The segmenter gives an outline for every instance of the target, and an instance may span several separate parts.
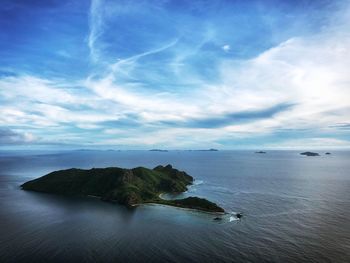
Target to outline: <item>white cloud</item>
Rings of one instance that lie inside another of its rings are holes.
[[[229,52],[231,48],[230,45],[226,44],[227,45],[222,46],[222,50],[225,52]]]
[[[96,93],[101,98],[112,101],[118,105],[119,109],[125,112],[134,113],[140,116],[147,122],[167,120],[180,120],[185,119],[188,115],[192,116],[199,115],[200,109],[191,99],[183,99],[175,94],[153,93],[141,92],[136,93],[131,91],[134,87],[131,85],[118,85],[114,83],[114,79],[110,74],[106,77],[98,80],[89,79],[86,83],[86,86]]]
[[[228,87],[225,96],[231,98],[225,102],[234,105],[252,105],[256,106],[271,105],[281,102],[288,102],[296,104],[291,110],[280,114],[275,119],[281,127],[301,128],[307,126],[316,127],[324,127],[347,119],[350,114],[350,76],[346,71],[350,66],[350,38],[346,34],[334,37],[330,34],[324,34],[316,37],[292,39],[272,49],[249,61],[243,63],[238,68],[230,62],[225,64],[222,72],[224,87]],[[228,107],[227,103],[222,107]]]
[[[75,125],[86,125],[97,122],[118,119],[118,114],[113,115],[111,112],[106,113],[105,106],[109,104],[97,98],[93,95],[84,91],[82,95],[82,90],[86,88],[77,89],[67,84],[59,81],[48,80],[24,75],[25,76],[7,77],[0,79],[0,96],[4,102],[0,107],[1,111],[0,120],[0,126],[6,126],[10,125],[15,126],[42,127],[58,126],[64,123],[69,123]]]
[[[103,13],[101,2],[101,0],[92,0],[91,3],[89,17],[89,25],[90,29],[88,39],[88,45],[90,52],[90,56],[93,61],[97,61],[99,57],[99,51],[97,47],[96,46],[96,42],[101,35],[103,31],[104,22],[103,19]]]

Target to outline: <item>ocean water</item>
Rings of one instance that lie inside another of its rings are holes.
[[[93,151],[47,152],[13,152],[0,152],[0,262],[189,262],[350,262],[350,152],[340,151],[317,157],[300,156],[297,151],[270,151],[266,154],[255,154],[250,151],[221,151],[215,152],[181,151],[158,152],[140,151]],[[230,212],[242,212],[245,216],[240,220],[230,220],[230,215],[225,216],[223,221],[213,221],[214,215],[157,205],[145,205],[132,209],[91,198],[67,197],[24,191],[19,187],[22,183],[55,170],[74,167],[81,168],[116,166],[128,168],[143,166],[152,168],[160,164],[169,164],[194,176],[196,182],[183,196],[200,196],[215,202]]]

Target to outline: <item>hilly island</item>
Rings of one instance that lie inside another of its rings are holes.
[[[27,182],[21,185],[22,189],[26,190],[64,195],[93,196],[101,198],[101,200],[115,202],[129,207],[141,204],[152,203],[167,205],[184,208],[194,209],[209,212],[223,213],[224,209],[220,207],[216,204],[205,199],[196,197],[189,197],[182,199],[165,200],[159,197],[161,193],[178,193],[185,192],[188,186],[192,184],[194,180],[192,176],[188,175],[186,172],[177,170],[170,165],[164,166],[159,165],[153,169],[141,167],[131,169],[127,169],[115,167],[101,168],[95,168],[87,170],[74,168],[65,170],[55,171],[36,179]]]

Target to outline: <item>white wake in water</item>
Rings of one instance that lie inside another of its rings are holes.
[[[237,217],[237,214],[239,213],[235,212],[230,212],[229,217],[229,222],[238,221],[240,221],[240,218]]]
[[[238,218],[234,216],[230,216],[229,218],[229,222],[235,221],[239,221],[241,219],[238,219]]]
[[[193,183],[193,185],[200,185],[204,183],[204,181],[202,180],[195,180]]]

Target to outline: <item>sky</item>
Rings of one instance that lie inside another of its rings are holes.
[[[106,149],[204,149],[208,148],[227,149],[350,149],[350,1],[346,0],[230,0],[137,0],[81,0],[2,0],[0,4],[0,149],[68,149],[83,148]]]

